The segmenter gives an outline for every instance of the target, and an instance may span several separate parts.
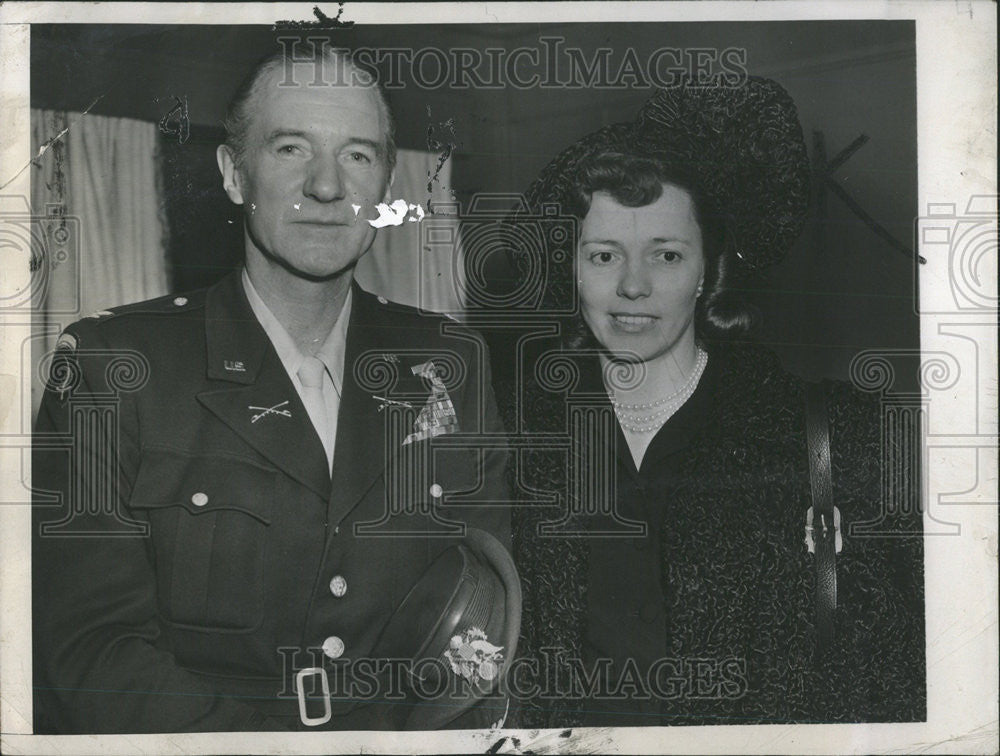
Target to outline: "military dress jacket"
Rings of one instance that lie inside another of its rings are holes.
[[[332,479],[323,446],[279,358],[251,310],[237,271],[209,289],[104,311],[71,325],[59,340],[36,426],[33,462],[33,641],[36,732],[157,732],[302,728],[294,678],[301,668],[327,668],[333,687],[343,684],[326,728],[351,729],[392,727],[378,690],[349,688],[350,666],[371,653],[387,621],[415,581],[465,525],[483,528],[509,544],[509,519],[502,474],[507,459],[501,443],[451,443],[464,437],[503,439],[489,383],[487,352],[474,333],[441,316],[430,317],[372,295],[354,284]]]

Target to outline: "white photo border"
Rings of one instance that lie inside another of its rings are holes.
[[[655,2],[345,4],[342,18],[359,24],[538,23],[566,20],[616,21],[916,20],[917,51],[918,199],[922,214],[934,206],[954,205],[960,215],[973,197],[996,197],[996,4],[983,2]],[[537,731],[504,732],[561,751],[641,753],[796,753],[995,752],[998,735],[997,502],[986,493],[977,504],[949,505],[946,519],[962,524],[958,537],[926,537],[927,723],[586,729],[556,744]],[[31,736],[31,640],[30,509],[26,506],[0,506],[0,750],[9,754],[132,753],[414,753],[485,752],[500,735],[470,731],[419,733],[220,733],[96,736]],[[313,4],[83,3],[20,2],[0,6],[0,109],[4,125],[0,146],[0,194],[30,196],[29,44],[31,23],[272,24],[278,19],[314,20]],[[956,447],[986,449],[979,456],[979,480],[997,481],[997,388],[996,309],[952,310],[923,307],[920,326],[922,351],[949,351],[980,380],[975,394],[937,392],[931,405],[922,495],[927,515],[940,493],[963,490],[977,455],[955,455]],[[6,490],[30,487],[30,473],[5,439],[20,432],[18,407],[30,406],[30,376],[20,376],[20,346],[31,334],[27,316],[0,312],[0,481]],[[927,255],[918,283],[922,304],[939,302],[953,284],[947,256]],[[16,282],[30,275],[20,260],[3,259],[1,274]],[[336,3],[320,6],[330,17],[337,15]]]

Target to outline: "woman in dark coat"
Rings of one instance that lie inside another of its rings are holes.
[[[515,512],[515,554],[525,591],[520,660],[510,673],[513,692],[520,700],[516,726],[722,724],[920,720],[925,718],[922,548],[919,512],[908,517],[884,508],[880,482],[882,446],[878,397],[829,381],[817,392],[829,422],[833,502],[837,507],[836,605],[831,623],[818,618],[814,539],[806,520],[812,502],[805,383],[784,371],[773,353],[735,338],[750,322],[730,290],[747,274],[782,257],[801,230],[808,202],[808,161],[793,103],[778,84],[752,76],[742,88],[660,90],[633,122],[605,128],[569,148],[546,168],[527,194],[532,210],[553,202],[580,221],[573,255],[548,254],[542,309],[562,313],[579,296],[578,313],[560,319],[561,335],[536,355],[520,386],[506,397],[507,425],[530,434],[573,437],[571,448],[527,451],[519,471],[521,489],[557,493],[558,503],[524,506]],[[513,252],[522,271],[537,271],[527,248]],[[823,645],[818,636],[832,629],[832,640]]]

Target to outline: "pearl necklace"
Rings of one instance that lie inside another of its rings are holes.
[[[707,364],[708,354],[699,347],[694,368],[687,381],[679,390],[668,396],[647,404],[628,404],[619,402],[613,392],[609,392],[609,398],[619,422],[624,429],[638,434],[656,431],[687,401],[694,392]],[[657,410],[647,415],[638,415],[635,411],[652,410]]]

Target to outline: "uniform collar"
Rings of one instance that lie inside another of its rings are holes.
[[[233,271],[207,290],[206,297],[207,376],[211,379],[229,381],[248,385],[255,383],[269,347],[273,346],[284,365],[286,360],[256,314],[243,284],[242,268]],[[378,319],[379,309],[375,302],[376,297],[361,289],[355,280],[345,303],[345,309],[319,355],[329,367],[333,364],[337,366],[336,373],[331,366],[331,374],[336,376],[335,381],[341,383],[352,323],[363,327]]]
[[[240,270],[235,270],[211,287],[206,294],[206,318],[207,374],[210,379],[223,380],[244,384],[255,384],[270,342],[267,334],[255,315],[241,283]]]
[[[269,339],[283,365],[290,376],[296,376],[306,355],[301,352],[291,337],[260,296],[249,277],[244,266],[241,276],[242,287],[250,307]],[[343,393],[343,374],[347,329],[347,324],[350,318],[353,295],[353,287],[348,290],[341,312],[335,324],[318,350],[315,356],[323,362],[330,374],[338,395]]]

